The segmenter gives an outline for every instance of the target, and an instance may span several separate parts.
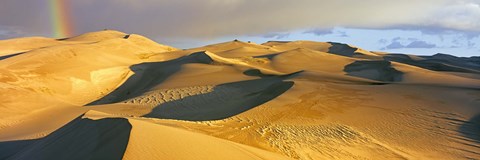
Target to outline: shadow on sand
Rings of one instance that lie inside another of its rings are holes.
[[[13,57],[19,55],[26,53],[24,52],[19,52],[21,53],[9,54],[11,55],[0,56],[0,60],[2,60]]]
[[[260,79],[237,82],[222,84],[214,87],[212,92],[204,94],[187,97],[182,99],[161,104],[157,106],[149,113],[143,116],[145,117],[197,121],[218,120],[230,117],[241,113],[269,101],[285,92],[293,86],[294,82],[284,82],[282,77],[267,77]]]
[[[326,42],[329,43],[331,46],[328,51],[328,53],[331,53],[340,55],[350,57],[351,57],[358,53],[356,53],[357,48],[352,47],[346,44],[334,42]]]
[[[378,81],[387,82],[397,82],[402,80],[403,78],[403,72],[397,70],[391,66],[391,62],[383,60],[367,60],[363,61],[356,61],[352,63],[345,66],[344,70],[347,74],[347,75],[364,78]]]
[[[478,114],[470,119],[470,120],[463,123],[459,128],[459,132],[465,137],[478,144],[480,144],[480,114]]]
[[[143,116],[146,117],[183,120],[201,121],[206,120],[217,120],[227,118],[236,115],[266,102],[280,95],[293,86],[293,82],[285,82],[284,80],[292,76],[296,75],[296,73],[280,76],[262,74],[259,70],[247,70],[244,74],[252,76],[257,76],[262,79],[251,80],[222,84],[214,87],[212,92],[204,94],[191,96],[161,104],[157,106],[149,113]],[[137,97],[148,91],[165,80],[173,74],[179,71],[184,64],[191,63],[197,63],[210,64],[214,62],[208,55],[203,52],[198,52],[181,58],[164,62],[155,62],[138,64],[130,67],[134,74],[123,84],[115,90],[102,98],[91,103],[88,105],[94,105],[115,103]]]
[[[464,57],[457,57],[449,55],[441,54],[436,54],[432,56],[421,56],[420,55],[421,59],[413,59],[411,56],[403,54],[388,54],[383,57],[385,60],[398,62],[419,67],[430,70],[437,71],[461,72],[468,73],[480,73],[480,60],[478,60],[473,57],[468,58]]]
[[[0,142],[0,159],[33,159],[40,160],[63,159],[122,159],[128,143],[131,129],[132,127],[127,119],[119,118],[109,118],[97,120],[83,119],[80,116],[54,132],[43,138],[32,140],[25,140],[4,142]]]
[[[129,99],[138,96],[164,81],[169,77],[180,70],[182,65],[189,63],[201,63],[208,64],[214,62],[209,56],[202,52],[198,52],[190,55],[173,60],[162,62],[155,62],[143,63],[131,66],[130,68],[134,73],[128,80],[119,87],[110,93],[103,97],[95,101],[88,104],[89,105],[94,105],[114,103]]]

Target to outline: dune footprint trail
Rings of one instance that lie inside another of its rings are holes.
[[[0,159],[102,159],[300,159],[304,160],[315,159],[480,159],[479,117],[480,113],[480,79],[478,57],[457,57],[444,54],[421,56],[367,51],[353,45],[333,42],[293,41],[271,41],[261,44],[237,40],[182,50],[159,44],[143,36],[107,30],[94,32],[60,40],[36,37],[13,39],[0,41],[0,139]]]

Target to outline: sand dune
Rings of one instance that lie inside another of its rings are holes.
[[[179,101],[173,101],[161,104],[152,109],[152,111],[144,116],[149,117],[168,119],[191,120],[195,121],[218,120],[230,117],[238,114],[271,100],[289,89],[293,84],[293,82],[283,82],[275,77],[271,77],[263,79],[238,82],[219,85],[212,88],[212,92],[183,98],[179,99]]]
[[[236,40],[228,42],[227,42],[209,45],[197,48],[189,49],[192,50],[207,50],[213,52],[218,52],[227,51],[235,49],[240,49],[243,47],[247,47],[255,49],[272,50],[272,48],[268,46],[261,45],[249,42],[245,42]]]
[[[450,71],[455,72],[476,73],[480,73],[480,65],[479,61],[475,61],[475,59],[462,58],[448,55],[441,54],[437,54],[432,56],[424,56],[418,57],[414,59],[409,56],[401,54],[389,54],[384,57],[384,59],[388,60],[407,64],[420,67],[431,70],[438,71]]]
[[[139,120],[129,120],[133,127],[127,150],[123,158],[126,159],[237,159],[241,160],[246,159],[291,159],[281,155],[266,151],[260,149],[205,135],[200,133],[196,133],[167,126],[155,124]]]
[[[402,75],[403,73],[399,71],[392,67],[390,62],[388,61],[356,61],[352,63],[345,66],[344,71],[349,75],[365,78],[380,81],[385,81],[389,82],[400,81],[402,80]]]
[[[121,159],[125,151],[129,138],[132,126],[129,124],[127,119],[117,118],[110,118],[97,120],[83,119],[79,117],[54,132],[43,138],[34,140],[29,140],[17,142],[4,142],[0,143],[0,148],[8,150],[2,150],[0,158],[17,159],[68,159],[74,157],[74,159]],[[60,149],[63,152],[59,153]]]
[[[327,52],[333,54],[341,55],[343,56],[354,57],[352,56],[358,57],[375,58],[377,55],[373,53],[354,46],[349,46],[351,45],[341,43],[333,42],[322,42],[304,41],[282,42],[271,41],[263,44],[263,45],[269,46],[275,49],[283,51],[298,48],[306,48],[322,52]]]
[[[13,54],[17,54],[29,51],[35,49],[43,48],[45,47],[61,45],[70,44],[76,44],[74,43],[61,41],[54,39],[42,37],[28,37],[24,38],[20,38],[5,40],[1,40],[0,43],[0,56],[4,56]]]
[[[146,55],[173,50],[171,47],[163,47],[163,45],[145,45],[145,42],[152,41],[142,37],[138,37],[134,39],[115,38],[93,43],[62,45],[64,44],[35,49],[16,56],[1,60],[0,67],[2,90],[0,97],[2,101],[2,119],[10,118],[7,122],[1,122],[0,126],[7,126],[13,123],[19,123],[26,118],[21,118],[31,113],[43,110],[47,108],[87,104],[110,92],[123,83],[131,74],[129,66],[135,64],[150,61]],[[101,31],[82,36],[83,40],[87,40],[92,35],[94,40],[98,37],[102,37],[106,35],[110,35],[109,31]]]
[[[296,41],[288,42],[271,41],[263,44],[250,43],[235,40],[196,48],[180,50],[157,43],[143,36],[110,30],[106,30],[58,40],[37,37],[0,40],[0,159],[128,159],[406,159],[480,159],[479,117],[480,113],[480,79],[478,57],[458,57],[442,54],[423,56],[384,53],[367,51],[353,45],[331,42]]]
[[[229,58],[242,57],[251,57],[260,56],[273,53],[278,52],[277,50],[269,48],[263,48],[245,47],[240,47],[233,49],[224,51],[217,53],[219,55],[223,57]]]

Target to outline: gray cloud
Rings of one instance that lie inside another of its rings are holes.
[[[424,41],[420,41],[416,40],[418,41],[414,41],[405,46],[405,48],[435,48],[436,46],[435,44],[431,44]]]
[[[414,38],[406,38],[406,39],[399,37],[394,37],[389,44],[382,48],[380,49],[383,50],[395,49],[414,48],[424,48],[428,49],[431,48],[435,48],[438,46],[435,44],[429,43],[425,41]],[[385,44],[388,40],[383,39],[379,42]]]
[[[443,36],[456,35],[460,35],[464,38],[468,40],[476,38],[480,36],[480,31],[472,30],[461,30],[436,26],[392,26],[394,27],[386,28],[381,29],[383,30],[392,29],[396,29],[410,31],[419,31],[423,34],[428,35],[440,36],[442,38]],[[480,16],[476,19],[480,19]]]
[[[395,41],[393,41],[393,42],[386,46],[387,47],[382,48],[382,50],[391,49],[396,49],[405,48],[405,46],[399,42]]]
[[[385,44],[389,42],[387,39],[381,39],[377,41],[379,42],[377,43],[384,44]]]
[[[469,48],[473,48],[476,44],[476,43],[469,41],[468,41],[467,45]]]
[[[327,35],[329,34],[333,34],[333,29],[310,29],[312,30],[308,30],[302,33],[307,34],[313,34],[319,36]]]
[[[401,37],[396,37],[391,40],[393,41],[398,41],[402,39]]]
[[[360,28],[369,28],[373,29],[394,28],[398,26],[409,26],[413,28],[427,28],[436,27],[442,29],[473,33],[480,33],[480,9],[478,0],[421,0],[388,1],[368,0],[361,1],[353,0],[329,1],[307,0],[259,0],[255,1],[237,0],[204,0],[200,1],[188,0],[85,0],[79,1],[67,0],[71,5],[71,13],[77,34],[85,32],[100,30],[105,28],[121,30],[125,32],[143,34],[155,38],[173,37],[178,38],[184,37],[193,38],[213,38],[232,35],[262,35],[268,33],[280,33],[298,29],[319,28],[333,28],[338,26]],[[11,27],[22,27],[22,32],[47,35],[51,30],[48,0],[3,0],[0,6],[0,25]]]
[[[342,31],[336,31],[336,33],[337,33],[339,37],[350,37],[346,32]]]
[[[343,31],[336,29],[310,29],[312,30],[308,30],[302,33],[307,34],[313,34],[317,36],[321,36],[335,34],[335,36],[342,37],[349,37],[349,35],[344,31]]]
[[[0,38],[10,38],[19,37],[27,35],[27,33],[26,33],[19,28],[21,27],[17,27],[1,26],[0,24]]]
[[[269,34],[265,34],[260,37],[267,38],[272,38],[279,39],[286,38],[291,34],[289,33],[267,33]]]

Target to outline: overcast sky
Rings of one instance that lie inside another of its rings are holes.
[[[144,35],[161,43],[181,48],[187,48],[234,39],[249,40],[259,43],[269,40],[307,40],[344,42],[370,50],[424,54],[446,53],[461,56],[480,56],[480,0],[331,0],[327,1],[321,0],[79,0],[75,1],[70,0],[69,4],[71,21],[77,34],[105,29],[114,29],[129,33],[135,33]],[[49,37],[53,35],[50,15],[49,0],[0,0],[0,39],[24,36],[45,36]]]

